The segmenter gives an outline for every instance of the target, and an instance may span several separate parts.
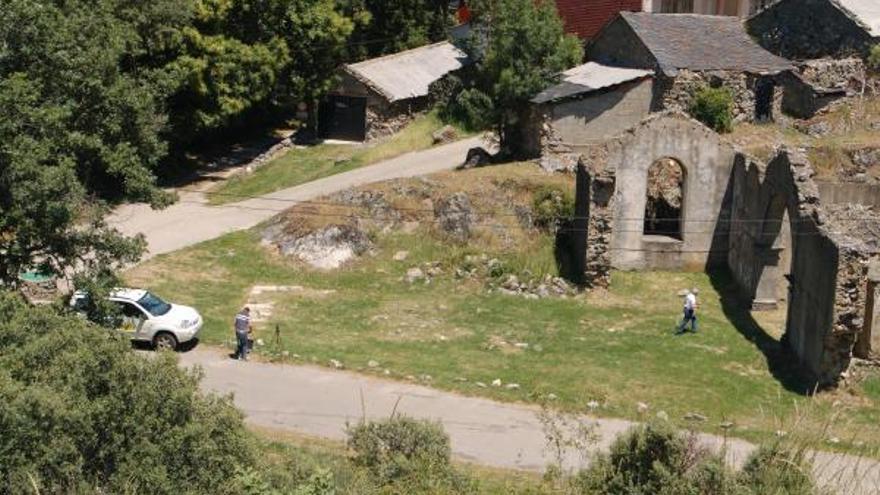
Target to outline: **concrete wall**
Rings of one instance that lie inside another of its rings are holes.
[[[778,55],[794,60],[801,60],[828,57],[844,57],[856,54],[865,55],[872,44],[876,42],[863,28],[833,5],[830,0],[782,0],[747,20],[747,28],[751,35],[766,49]]]
[[[852,183],[817,182],[817,184],[823,204],[835,204],[854,203],[876,208],[880,208],[880,185]]]
[[[581,98],[546,104],[542,107],[545,120],[551,127],[554,134],[559,143],[574,151],[578,151],[582,148],[621,134],[646,118],[651,110],[653,96],[652,79],[645,79],[637,82],[624,84],[606,91],[586,94]]]
[[[614,171],[615,182],[611,244],[611,262],[613,267],[620,269],[633,269],[704,270],[707,266],[722,265],[726,262],[728,240],[726,231],[729,214],[729,180],[736,153],[732,146],[722,142],[719,136],[701,124],[684,116],[665,115],[650,120],[619,140],[608,155],[607,168]],[[647,188],[648,169],[660,158],[673,158],[681,164],[685,172],[681,229],[683,240],[643,235]]]
[[[788,283],[779,276],[787,269],[779,264],[784,258],[770,255],[782,220],[787,212],[791,236],[789,300],[785,339],[804,367],[821,383],[831,383],[837,380],[842,367],[839,361],[829,362],[826,341],[833,327],[838,285],[839,251],[835,243],[816,223],[819,201],[818,190],[811,180],[812,170],[802,157],[791,158],[789,154],[783,152],[768,165],[749,161],[744,157],[739,157],[733,171],[733,198],[730,235],[729,268],[745,296],[751,301],[771,293],[766,288]]]

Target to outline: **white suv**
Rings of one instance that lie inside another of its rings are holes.
[[[142,289],[114,289],[108,299],[120,305],[122,320],[118,330],[133,340],[151,343],[158,350],[175,350],[179,344],[196,339],[203,324],[203,318],[194,308],[168,303],[150,292]],[[76,292],[71,299],[70,306],[77,310],[81,309],[87,301],[88,295],[83,292]]]

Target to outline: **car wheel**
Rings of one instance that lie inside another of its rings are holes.
[[[153,344],[154,348],[158,351],[172,351],[176,350],[178,342],[174,335],[165,331],[160,333],[156,334],[153,340]]]

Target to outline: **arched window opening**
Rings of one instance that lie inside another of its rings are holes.
[[[647,198],[644,219],[644,235],[662,236],[669,237],[679,240],[683,240],[682,217],[684,203],[685,169],[677,160],[669,158],[663,158],[652,164],[648,171],[647,184]]]

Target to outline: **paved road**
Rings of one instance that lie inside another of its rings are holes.
[[[109,219],[109,223],[127,235],[144,234],[148,243],[148,251],[144,259],[160,254],[170,252],[235,231],[250,228],[292,206],[295,201],[305,201],[360,185],[397,178],[410,177],[429,174],[453,168],[463,163],[469,148],[484,145],[481,137],[474,137],[449,144],[407,154],[372,165],[332,176],[249,200],[218,206],[208,206],[205,194],[198,192],[181,192],[179,201],[167,209],[156,211],[144,204],[123,205]]]
[[[345,424],[358,422],[364,417],[371,419],[386,418],[395,410],[410,416],[441,421],[450,436],[454,455],[461,460],[495,467],[539,471],[552,459],[545,451],[545,437],[537,409],[526,405],[506,404],[479,398],[466,397],[421,386],[317,367],[233,361],[220,349],[203,346],[180,356],[183,366],[200,366],[205,372],[202,388],[222,394],[233,394],[236,405],[244,412],[249,424],[338,440],[344,439]],[[817,453],[815,460],[816,475],[824,484],[837,485],[837,494],[880,494],[880,463],[842,455]],[[632,422],[613,419],[599,419],[582,416],[581,421],[595,424],[599,440],[593,449],[606,448],[616,435],[633,426]],[[740,465],[754,446],[740,440],[728,440],[728,460],[734,465]],[[703,434],[702,440],[707,446],[718,448],[725,444],[724,438]],[[586,462],[572,451],[564,458],[567,467],[583,466]],[[838,479],[855,480],[841,484]]]

